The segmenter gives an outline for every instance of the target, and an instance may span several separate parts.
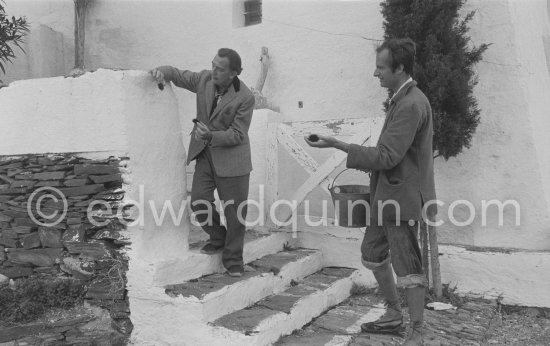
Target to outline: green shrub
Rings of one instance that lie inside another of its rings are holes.
[[[74,279],[45,279],[34,277],[20,279],[16,281],[14,289],[6,286],[0,288],[0,323],[24,323],[36,320],[42,316],[48,310],[54,308],[60,308],[65,309],[73,307],[77,304],[82,302],[84,291],[84,286]]]
[[[10,45],[12,44],[24,51],[21,45],[23,42],[24,37],[29,31],[29,25],[24,17],[16,18],[12,16],[11,19],[5,12],[5,10],[2,4],[3,0],[0,0],[0,70],[5,74],[5,63],[12,62],[15,57],[15,53]],[[0,79],[0,85],[2,82]]]

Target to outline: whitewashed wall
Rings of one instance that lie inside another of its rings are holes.
[[[104,1],[91,3],[87,24],[86,59],[88,68],[114,67],[146,70],[159,64],[170,64],[194,70],[208,68],[217,48],[225,46],[234,48],[242,54],[244,71],[241,77],[248,85],[254,85],[260,70],[258,58],[262,45],[269,48],[272,63],[263,93],[281,109],[281,114],[288,120],[307,120],[382,115],[381,104],[386,95],[372,76],[374,65],[374,43],[356,36],[379,39],[383,36],[382,19],[378,1],[264,1],[263,24],[245,28],[233,28],[233,1]],[[445,224],[440,227],[442,241],[447,243],[543,250],[550,249],[550,156],[545,152],[550,143],[546,133],[550,128],[547,111],[550,107],[548,66],[544,43],[549,43],[548,2],[541,0],[518,0],[496,1],[470,0],[465,10],[476,9],[477,14],[471,24],[472,44],[493,43],[477,68],[480,80],[475,93],[482,111],[481,122],[470,149],[448,162],[438,159],[436,163],[436,180],[438,195],[448,207],[455,199],[472,201],[477,217],[471,226],[459,227],[450,225],[446,207],[440,215]],[[10,1],[6,8],[10,14],[28,16],[34,28],[28,44],[28,55],[20,57],[7,75],[7,80],[64,74],[71,69],[73,52],[73,1]],[[507,207],[502,228],[494,214],[488,214],[488,227],[480,226],[481,203],[483,199],[517,200],[521,207],[521,226],[515,226],[515,211]],[[182,90],[176,90],[181,112],[183,134],[189,133],[194,115],[194,95]],[[308,176],[283,154],[281,161],[286,175],[294,177],[283,190],[283,195],[293,189]],[[458,206],[454,214],[459,222],[467,219],[470,211]],[[331,153],[312,152],[317,160],[321,161]],[[303,101],[304,107],[298,109],[298,101]]]

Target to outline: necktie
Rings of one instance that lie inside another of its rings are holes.
[[[210,116],[211,116],[214,110],[217,106],[217,105],[225,93],[220,93],[216,92],[215,97],[214,97],[211,109]]]

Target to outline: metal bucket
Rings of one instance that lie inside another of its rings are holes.
[[[349,169],[345,169],[335,177],[332,184],[329,188],[335,207],[335,211],[337,218],[338,225],[342,227],[355,228],[366,227],[367,221],[370,216],[368,212],[370,197],[370,187],[366,185],[335,185],[336,180],[342,173]]]

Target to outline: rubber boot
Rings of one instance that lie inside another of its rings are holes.
[[[403,317],[400,303],[392,270],[389,264],[376,269],[373,273],[379,285],[379,289],[384,296],[386,301],[387,309],[383,316],[374,322],[364,323],[361,327],[364,332],[371,333],[398,334],[401,330],[403,322]]]
[[[423,319],[424,309],[425,287],[420,286],[416,286],[418,287],[406,288],[406,294],[407,302],[409,310],[411,329],[409,335],[401,346],[414,346],[423,345],[422,332],[423,334]]]

